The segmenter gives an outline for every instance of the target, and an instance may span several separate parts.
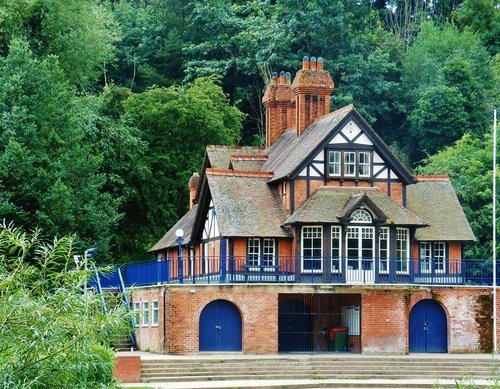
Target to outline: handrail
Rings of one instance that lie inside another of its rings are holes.
[[[96,275],[96,281],[97,291],[100,295],[101,302],[103,311],[105,314],[106,315],[108,315],[108,312],[105,300],[104,295],[102,291],[102,288],[100,280],[100,275],[96,266],[93,263],[93,268]]]
[[[126,291],[124,282],[121,271],[121,266],[117,268],[117,272],[119,280],[119,290],[123,300],[126,309],[128,313],[129,312],[131,311],[130,304],[130,302],[126,294]],[[132,318],[132,317],[129,318],[130,330],[130,336],[132,344],[134,349],[138,349],[137,345],[137,341],[134,328],[135,328],[134,322]]]

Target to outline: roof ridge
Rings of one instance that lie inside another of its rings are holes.
[[[268,155],[264,154],[233,154],[235,155],[231,155],[230,158],[236,160],[266,160],[268,159]]]
[[[418,182],[419,181],[450,181],[450,179],[448,175],[446,174],[442,174],[440,175],[417,175],[415,176]]]
[[[273,177],[273,172],[265,171],[259,171],[237,170],[224,169],[214,168],[207,168],[205,171],[207,175],[220,176],[242,177],[255,178],[264,178],[268,179]]]

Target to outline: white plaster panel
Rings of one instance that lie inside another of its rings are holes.
[[[384,162],[382,158],[375,152],[373,154],[373,162],[376,163],[380,163]]]
[[[324,151],[322,150],[314,159],[314,160],[319,161],[324,161]]]
[[[353,121],[350,121],[341,131],[351,142],[359,133],[360,135],[361,130]]]
[[[330,144],[343,144],[347,143],[347,140],[339,134],[337,134],[330,142]]]
[[[299,175],[299,176],[304,177],[308,176],[307,175],[307,168],[304,168]]]
[[[383,171],[381,171],[381,173],[375,178],[380,179],[387,179],[388,177],[388,172],[386,168],[384,167]]]
[[[314,163],[315,168],[320,172],[323,174],[324,174],[324,164],[322,163]],[[311,171],[312,173],[312,168]]]
[[[361,134],[356,140],[355,142],[356,144],[369,145],[373,145],[373,144],[370,140],[365,134]]]

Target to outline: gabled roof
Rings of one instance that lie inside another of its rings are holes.
[[[427,225],[422,219],[396,202],[377,188],[367,187],[320,187],[313,196],[306,201],[287,221],[286,224],[303,223],[338,223],[342,221],[346,215],[352,213],[353,209],[353,203],[360,204],[358,199],[363,197],[370,200],[364,203],[369,209],[372,204],[372,210],[377,216],[386,218],[383,224],[393,224],[401,226],[410,226],[423,227]]]
[[[184,231],[184,235],[183,244],[185,245],[191,243],[191,235],[196,214],[198,208],[196,204],[156,243],[153,247],[149,249],[149,252],[154,252],[164,250],[168,248],[175,247],[178,245],[176,241],[176,236],[175,232],[179,229],[182,229]]]
[[[208,159],[209,168],[220,169],[228,169],[231,161],[232,157],[240,155],[253,156],[263,155],[264,149],[255,147],[239,146],[218,146],[210,145],[206,147],[206,155]]]
[[[261,155],[259,154],[255,155],[251,154],[249,155],[237,154],[231,156],[229,168],[233,170],[259,171],[262,166],[267,160],[267,155]]]
[[[207,169],[206,174],[209,189],[217,216],[218,225],[221,236],[228,237],[257,237],[261,236],[274,237],[290,237],[289,233],[281,227],[287,218],[277,190],[266,183],[272,175],[264,172],[251,172],[214,169]]]
[[[300,137],[295,137],[295,131],[289,131],[282,135],[278,141],[269,149],[266,151],[269,157],[267,162],[262,166],[261,170],[271,171],[275,172],[272,181],[277,181],[287,178],[292,178],[302,170],[302,165],[311,158],[315,156],[321,149],[325,147],[336,131],[341,129],[348,121],[352,119],[359,123],[363,131],[366,135],[373,143],[378,153],[391,164],[393,169],[404,182],[408,184],[415,181],[414,177],[396,157],[392,153],[388,147],[351,104],[321,117],[314,122]]]
[[[416,239],[422,241],[475,241],[475,237],[472,231],[457,197],[450,181],[446,176],[417,176],[418,182],[407,187],[407,205],[410,210],[424,219],[428,222],[429,227],[422,229],[416,231]]]

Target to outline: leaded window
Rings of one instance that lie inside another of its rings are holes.
[[[363,209],[356,209],[351,215],[351,222],[371,223],[372,222],[372,218],[369,212]]]

